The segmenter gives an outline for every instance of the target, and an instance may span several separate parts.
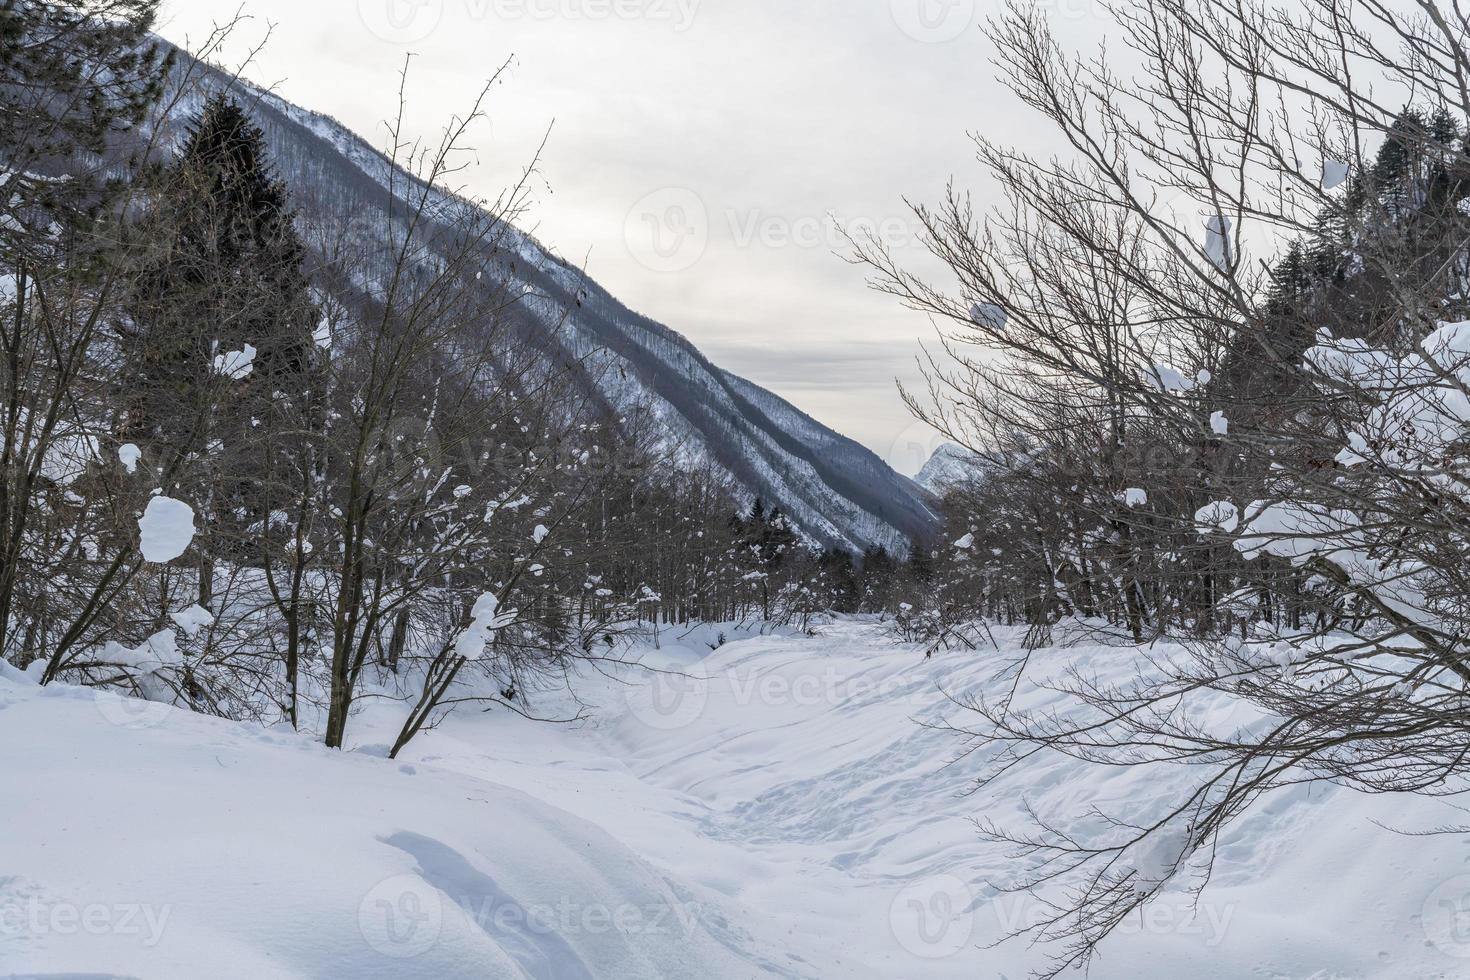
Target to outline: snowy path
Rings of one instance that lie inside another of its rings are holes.
[[[1034,921],[1035,901],[993,889],[1014,870],[1007,850],[981,842],[973,821],[981,815],[1024,829],[1023,798],[1053,815],[1081,815],[1090,807],[1137,819],[1194,777],[1188,769],[1096,770],[1066,759],[1037,760],[981,795],[970,791],[980,760],[963,757],[964,742],[931,724],[966,717],[940,690],[960,698],[994,688],[998,652],[924,659],[863,623],[826,626],[819,638],[766,637],[738,641],[710,653],[701,634],[648,658],[683,673],[604,687],[592,723],[575,730],[517,728],[518,736],[488,740],[463,732],[425,746],[438,765],[484,771],[554,805],[585,815],[713,902],[730,900],[727,914],[772,951],[773,964],[788,976],[1020,980],[1045,962],[1043,954],[1022,942],[988,949],[1003,933]],[[1196,907],[1183,894],[1165,900],[1110,941],[1090,975],[1107,980],[1405,978],[1470,977],[1470,915],[1470,850],[1460,837],[1409,838],[1375,825],[1414,830],[1463,821],[1463,815],[1434,801],[1385,799],[1317,788],[1274,796],[1223,843],[1215,880]],[[1098,672],[1131,670],[1131,650],[1086,646],[1064,656]]]
[[[925,919],[966,886],[947,877],[953,862],[972,864],[978,849],[969,802],[949,792],[959,771],[937,786],[932,779],[956,750],[952,736],[922,728],[913,718],[934,714],[940,701],[934,677],[912,653],[897,653],[862,626],[843,626],[818,639],[761,638],[736,642],[713,654],[696,640],[652,653],[645,662],[680,674],[630,673],[627,685],[582,686],[582,697],[595,700],[592,722],[571,730],[528,725],[502,716],[437,734],[420,748],[419,761],[467,773],[485,773],[563,809],[588,815],[624,843],[702,891],[704,901],[730,908],[761,944],[774,943],[770,968],[792,977],[975,976],[976,961],[946,955],[966,946],[969,924]],[[923,901],[925,913],[911,922],[913,954],[895,937],[892,919],[914,901]],[[944,934],[930,940],[916,933],[925,926]]]
[[[939,691],[960,695],[992,685],[997,653],[924,659],[851,622],[815,638],[755,637],[710,651],[702,634],[649,653],[648,662],[682,672],[587,678],[579,687],[589,720],[573,726],[535,724],[502,712],[462,714],[393,763],[365,751],[338,755],[299,738],[65,688],[41,690],[0,678],[0,740],[13,751],[0,772],[0,975],[38,976],[219,977],[591,980],[797,978],[1021,980],[1044,956],[1023,944],[985,949],[1005,928],[1025,924],[1035,905],[990,888],[1013,868],[1008,854],[981,842],[971,821],[978,813],[1019,827],[1022,798],[1063,817],[1095,805],[1126,818],[1149,812],[1189,771],[1095,771],[1066,760],[1034,761],[982,795],[966,794],[980,760],[956,758],[964,743],[925,723],[962,715]],[[1091,975],[1104,980],[1418,978],[1470,976],[1470,851],[1459,836],[1406,839],[1372,823],[1419,830],[1457,819],[1440,804],[1321,792],[1279,795],[1223,842],[1220,872],[1197,908],[1169,901],[1110,941]],[[1099,671],[1128,669],[1130,651],[1096,646],[1064,655]],[[379,741],[394,719],[381,710],[361,720],[361,742]],[[546,694],[534,707],[550,714],[569,706]]]

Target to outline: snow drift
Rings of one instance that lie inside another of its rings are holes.
[[[0,797],[9,803],[0,852],[0,967],[14,973],[153,977],[424,978],[923,978],[1023,977],[1045,964],[1049,950],[1022,942],[987,948],[1045,911],[1033,898],[1000,890],[1019,868],[1014,854],[976,834],[975,817],[1023,830],[1028,805],[1071,834],[1106,833],[1100,817],[1143,822],[1197,776],[1192,767],[1100,768],[1058,756],[1035,756],[977,795],[970,782],[984,764],[946,724],[967,720],[953,700],[1009,690],[997,671],[1019,638],[997,631],[999,648],[922,658],[865,623],[842,622],[817,637],[740,637],[717,648],[719,627],[665,635],[640,668],[581,678],[576,695],[544,690],[533,698],[537,713],[559,717],[581,705],[586,720],[571,726],[538,724],[502,712],[455,717],[390,763],[371,740],[395,728],[397,707],[369,708],[357,752],[333,753],[297,735],[219,721],[113,695],[0,678],[0,738],[17,750],[0,771]],[[1214,876],[1195,902],[1180,880],[1106,942],[1090,976],[1107,980],[1264,977],[1398,979],[1463,976],[1470,961],[1470,859],[1460,835],[1404,836],[1463,821],[1463,814],[1437,801],[1300,787],[1273,795],[1222,839]],[[1038,679],[1069,666],[1103,677],[1125,677],[1139,661],[1133,648],[1097,643],[1034,654]],[[1132,857],[1142,873],[1161,878],[1189,856],[1161,847]],[[1225,701],[1196,704],[1200,716],[1222,726],[1250,722]],[[1065,709],[1063,696],[1024,684],[1017,707]]]

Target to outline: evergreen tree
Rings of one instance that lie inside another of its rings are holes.
[[[853,555],[845,549],[835,548],[823,552],[819,559],[825,575],[825,581],[831,593],[831,608],[838,612],[853,613],[860,611],[861,597]]]
[[[757,497],[747,518],[740,522],[742,528],[741,551],[745,554],[748,565],[760,584],[760,599],[763,617],[770,620],[772,613],[772,580],[796,554],[801,539],[778,507],[767,512],[763,500]]]
[[[935,574],[935,562],[933,553],[927,548],[924,542],[916,539],[910,542],[908,565],[908,575],[915,585],[921,587],[926,587],[932,584]]]
[[[304,266],[305,248],[294,228],[285,185],[270,171],[262,132],[234,100],[215,95],[194,122],[179,158],[165,173],[162,187],[136,231],[150,257],[128,299],[129,323],[119,329],[126,370],[124,439],[143,445],[162,479],[192,486],[196,508],[206,513],[212,533],[200,539],[199,599],[206,606],[212,596],[212,556],[231,546],[237,550],[269,545],[269,523],[289,499],[295,511],[308,505],[314,475],[310,471],[311,442],[300,437],[319,428],[320,408],[311,389],[312,329],[317,319]],[[272,438],[282,432],[295,432],[296,439]]]
[[[0,215],[8,211],[11,222],[0,221],[0,233],[13,234],[94,211],[104,200],[100,192],[109,175],[102,168],[78,166],[84,154],[94,158],[106,155],[108,139],[140,123],[157,100],[175,57],[164,53],[150,35],[159,0],[0,0],[0,146],[4,146],[6,167],[0,170]],[[70,177],[65,182],[43,179],[63,172]]]
[[[1415,190],[1422,187],[1424,148],[1428,131],[1426,121],[1418,109],[1406,108],[1392,123],[1375,158],[1372,170],[1374,188],[1386,203],[1401,205],[1412,203]]]
[[[1454,158],[1463,134],[1459,123],[1446,106],[1439,106],[1431,115],[1428,128],[1433,154],[1433,168],[1439,174],[1443,174],[1449,167]]]
[[[1283,256],[1271,270],[1267,296],[1267,311],[1274,315],[1286,315],[1297,309],[1311,281],[1305,247],[1299,238],[1291,242]]]
[[[249,375],[229,395],[241,416],[264,412],[276,391],[299,397],[307,388],[315,317],[304,267],[305,249],[295,230],[284,184],[275,177],[266,160],[263,134],[239,105],[223,95],[211,99],[191,128],[180,157],[167,172],[162,191],[140,229],[153,245],[152,260],[140,277],[129,304],[132,324],[122,334],[132,387],[128,433],[177,455],[193,451],[217,407],[221,381],[214,360],[228,352],[256,350]]]
[[[861,571],[863,598],[866,611],[875,612],[884,611],[892,606],[892,595],[899,567],[893,556],[885,547],[879,545],[868,548],[863,555]]]
[[[1349,248],[1351,240],[1350,226],[1362,211],[1365,190],[1362,178],[1355,174],[1350,177],[1347,191],[1340,203],[1329,205],[1318,214],[1309,240],[1305,247],[1304,272],[1314,280],[1323,281],[1342,278],[1343,257]],[[1273,274],[1273,285],[1276,278]]]

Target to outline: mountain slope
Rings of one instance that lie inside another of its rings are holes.
[[[527,320],[565,364],[578,366],[590,393],[614,415],[646,406],[663,426],[665,439],[692,463],[705,462],[728,474],[747,499],[759,496],[786,512],[815,543],[858,551],[877,544],[903,553],[912,539],[928,537],[935,523],[922,490],[860,445],[819,424],[776,395],[716,367],[680,333],[628,309],[603,288],[524,233],[516,232],[512,244],[518,260],[503,266],[506,279],[529,294],[522,304]],[[294,201],[307,221],[344,213],[344,201],[359,223],[370,227],[388,205],[387,187],[411,188],[417,184],[373,146],[329,117],[300,107],[217,72],[206,73],[205,88],[230,90],[247,103],[266,136],[276,168],[292,188]],[[198,99],[183,102],[180,117],[198,110]]]

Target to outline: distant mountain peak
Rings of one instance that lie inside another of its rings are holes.
[[[942,495],[956,484],[973,476],[981,459],[972,451],[952,442],[942,444],[936,449],[914,480],[916,484],[933,494]]]

